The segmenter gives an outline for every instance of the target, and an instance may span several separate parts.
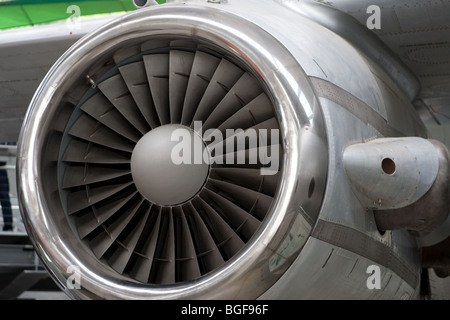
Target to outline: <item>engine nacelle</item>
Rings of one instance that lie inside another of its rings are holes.
[[[82,38],[61,57],[48,73],[32,100],[20,137],[17,162],[20,205],[27,230],[39,256],[57,283],[73,298],[91,299],[199,299],[414,298],[418,296],[421,268],[420,251],[416,237],[406,230],[379,230],[373,213],[380,207],[368,207],[355,189],[354,178],[344,165],[344,150],[349,146],[377,139],[415,136],[426,138],[426,131],[405,91],[375,62],[335,33],[290,8],[269,0],[229,1],[224,4],[190,2],[147,7],[121,17]],[[380,289],[367,284],[372,266],[378,267]],[[378,173],[385,179],[403,179],[392,172],[383,172],[380,158]],[[424,194],[433,185],[420,182]],[[438,176],[439,167],[433,162],[434,173]],[[71,285],[76,271],[77,286]],[[426,163],[426,153],[418,156]]]

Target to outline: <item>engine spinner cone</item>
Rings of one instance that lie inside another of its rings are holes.
[[[131,170],[134,183],[141,194],[148,200],[156,204],[166,206],[173,206],[186,202],[196,195],[202,188],[208,176],[209,170],[209,164],[203,160],[205,146],[201,137],[190,128],[180,125],[168,124],[150,131],[139,140],[133,151],[131,159]]]

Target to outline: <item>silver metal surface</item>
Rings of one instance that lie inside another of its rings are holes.
[[[366,25],[361,23],[350,15],[348,15],[328,4],[313,0],[300,1],[294,0],[274,0],[285,6],[332,30],[351,43],[379,65],[400,87],[407,95],[411,101],[418,95],[420,88],[417,78],[391,50],[388,46],[387,46],[368,29]]]
[[[388,299],[397,300],[417,299],[418,293],[406,281],[386,267],[362,256],[338,246],[331,245],[324,241],[311,237],[303,249],[297,260],[292,264],[292,268],[277,282],[275,286],[259,298],[265,300],[281,299],[286,300],[295,300],[299,299],[306,300],[384,300]],[[367,271],[373,265],[380,266],[380,290],[375,289],[371,290],[367,287],[367,280],[370,275]]]
[[[412,158],[419,163],[437,161],[437,169],[436,177],[427,192],[416,201],[406,207],[384,211],[378,210],[374,213],[377,225],[382,230],[406,229],[420,239],[420,237],[431,235],[433,239],[440,238],[444,240],[449,235],[442,232],[446,229],[440,226],[445,226],[450,210],[450,153],[443,143],[432,139],[427,141],[431,144],[434,149]],[[428,166],[432,167],[431,163],[422,167],[419,176],[414,170],[410,170],[411,176],[426,177],[429,172]],[[428,151],[424,146],[422,150],[416,150],[420,152]],[[417,190],[422,189],[418,185]],[[421,145],[417,142],[417,146]]]
[[[344,166],[355,193],[366,208],[380,210],[402,208],[415,202],[423,196],[432,186],[439,171],[439,163],[438,152],[430,141],[422,138],[409,137],[407,138],[380,138],[367,142],[348,146],[345,150],[343,156]]]
[[[384,98],[379,91],[378,81],[373,75],[366,59],[362,56],[360,51],[354,47],[348,42],[331,31],[288,7],[283,6],[274,1],[263,1],[258,5],[262,10],[255,10],[251,1],[244,1],[238,5],[228,5],[223,7],[237,14],[245,17],[273,35],[283,44],[300,63],[308,76],[325,79],[360,99],[386,119],[386,108]],[[267,19],[263,13],[262,9],[273,12],[271,19]],[[366,75],[364,81],[360,81],[359,74]],[[347,61],[352,61],[351,65]]]
[[[358,142],[369,141],[380,135],[371,123],[372,119],[360,119],[344,106],[322,97],[319,92],[320,103],[322,107],[327,130],[329,153],[329,170],[326,190],[318,221],[309,240],[292,265],[274,286],[267,291],[261,298],[266,299],[316,299],[365,299],[413,299],[418,297],[420,266],[419,252],[416,246],[416,239],[404,230],[388,231],[383,234],[379,232],[372,212],[364,207],[354,193],[345,172],[343,158],[343,152],[347,146]],[[371,266],[380,267],[380,290],[372,290],[367,286],[368,276],[367,269]],[[395,258],[398,263],[396,268],[392,268],[393,258],[386,259],[386,255]],[[399,270],[408,271],[402,274]]]
[[[22,130],[17,165],[21,172],[18,179],[22,209],[26,226],[39,255],[57,281],[64,287],[69,275],[66,269],[73,264],[80,267],[82,289],[65,291],[74,298],[123,298],[127,299],[170,298],[256,298],[274,283],[298,253],[310,232],[319,208],[326,179],[326,140],[320,110],[309,82],[302,69],[291,55],[276,39],[245,19],[216,7],[173,5],[139,10],[104,26],[83,39],[66,53],[50,71],[34,97]],[[223,267],[193,283],[174,285],[165,287],[144,285],[127,280],[101,264],[79,240],[53,193],[55,189],[54,171],[51,167],[52,156],[41,157],[48,148],[58,121],[58,106],[66,99],[65,95],[88,70],[110,55],[128,44],[141,43],[153,37],[172,39],[191,37],[241,63],[258,76],[267,87],[273,99],[280,123],[284,154],[281,170],[283,178],[278,191],[275,203],[259,231],[240,253]],[[305,206],[309,202],[308,191],[311,187],[311,176],[315,179],[314,200],[307,211],[298,208],[305,202]],[[293,233],[303,240],[290,247],[288,253],[284,245]],[[48,177],[43,180],[36,179],[47,173]],[[317,158],[311,161],[311,154]],[[308,171],[302,169],[307,165]],[[220,20],[215,19],[220,14]]]

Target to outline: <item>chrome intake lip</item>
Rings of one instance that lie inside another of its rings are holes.
[[[165,5],[146,8],[126,15],[100,28],[80,40],[61,57],[46,76],[32,100],[20,136],[17,159],[19,200],[24,222],[37,253],[55,280],[70,297],[80,299],[255,299],[277,281],[297,256],[306,242],[317,219],[325,189],[328,167],[327,142],[321,110],[309,80],[298,62],[281,43],[266,31],[245,19],[228,12],[220,7],[192,5]],[[240,252],[218,269],[194,281],[162,286],[142,284],[121,276],[100,262],[79,239],[72,225],[63,212],[61,201],[55,197],[58,189],[54,187],[55,173],[49,169],[55,159],[44,153],[52,142],[52,136],[61,124],[57,120],[61,111],[60,104],[71,97],[67,93],[75,83],[81,81],[94,65],[105,57],[128,45],[143,42],[151,38],[162,38],[169,39],[182,37],[195,39],[232,59],[237,60],[256,75],[266,87],[272,99],[280,127],[284,156],[280,165],[281,179],[272,206],[258,231]],[[80,273],[80,289],[69,289],[67,285],[72,275],[67,268],[71,266],[77,266]]]

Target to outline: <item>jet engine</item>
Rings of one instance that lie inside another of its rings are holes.
[[[51,276],[70,297],[77,299],[333,299],[418,298],[422,268],[420,237],[444,225],[448,214],[448,150],[440,143],[428,140],[426,130],[411,103],[417,83],[405,67],[386,52],[382,63],[369,54],[373,48],[362,48],[324,25],[297,1],[232,0],[224,1],[187,1],[148,6],[146,1],[135,1],[142,8],[120,17],[81,38],[53,66],[34,95],[20,134],[17,161],[20,208],[32,243]],[[419,204],[413,223],[404,208]],[[445,199],[438,204],[426,197],[432,191],[432,199]],[[393,76],[386,63],[396,68]],[[442,234],[436,244],[449,236]]]

